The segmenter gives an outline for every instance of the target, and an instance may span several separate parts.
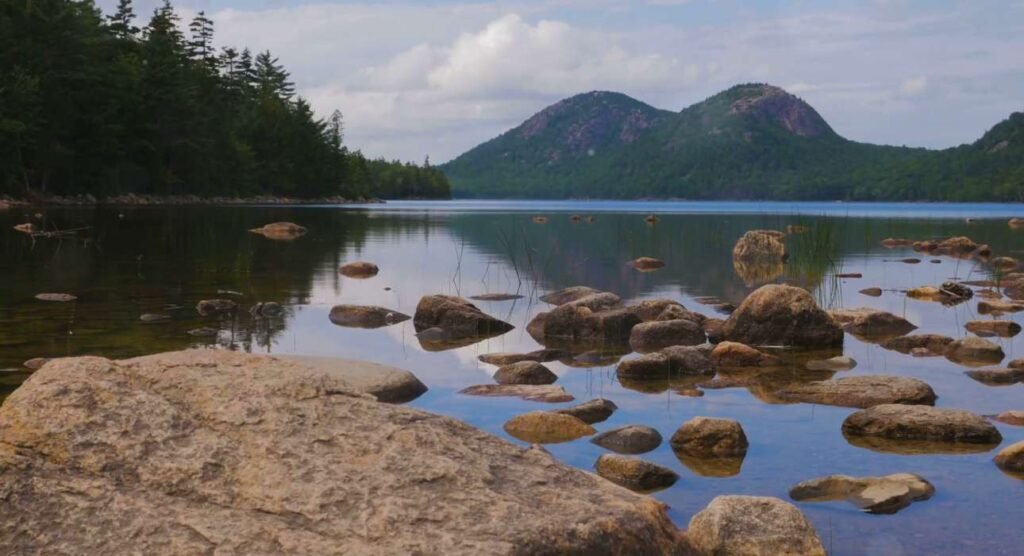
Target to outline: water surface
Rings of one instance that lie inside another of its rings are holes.
[[[1021,205],[459,201],[451,202],[398,202],[366,207],[166,207],[50,209],[37,216],[21,208],[0,213],[0,368],[17,369],[28,358],[92,354],[117,358],[195,346],[216,346],[262,353],[292,353],[365,359],[412,370],[431,390],[410,405],[457,417],[514,442],[500,428],[509,417],[530,410],[558,407],[512,399],[474,398],[456,393],[464,386],[489,383],[493,368],[476,360],[484,352],[537,350],[524,325],[545,306],[537,296],[570,285],[587,285],[616,293],[628,300],[669,297],[710,316],[722,316],[696,299],[710,295],[737,304],[762,282],[783,282],[807,287],[824,307],[878,307],[904,316],[926,332],[965,337],[964,323],[979,318],[976,301],[951,307],[909,299],[898,290],[956,279],[987,279],[991,270],[977,261],[924,256],[907,249],[884,249],[878,242],[885,237],[938,238],[961,234],[990,245],[996,254],[1022,257],[1024,233],[1008,229],[1007,218],[1024,214]],[[990,461],[994,453],[901,455],[852,446],[840,434],[841,421],[854,410],[806,404],[780,404],[760,389],[708,389],[701,398],[676,393],[692,384],[620,384],[612,366],[573,368],[553,362],[560,384],[581,401],[600,396],[613,400],[621,409],[598,430],[636,423],[656,427],[667,440],[681,423],[697,415],[734,418],[742,423],[752,444],[739,474],[728,478],[703,477],[676,457],[667,444],[642,457],[676,470],[682,478],[674,487],[653,495],[671,506],[671,516],[681,527],[717,494],[736,493],[787,497],[788,488],[802,480],[833,473],[864,475],[915,471],[937,486],[936,497],[889,516],[865,515],[843,502],[801,504],[832,554],[1018,554],[1024,537],[1024,482],[1001,473]],[[412,315],[420,296],[437,293],[469,296],[484,293],[519,293],[522,300],[478,303],[481,308],[517,326],[502,336],[450,351],[428,351],[419,345],[411,321],[378,330],[343,329],[328,321],[329,308],[338,303],[377,304]],[[860,362],[856,369],[835,375],[887,374],[917,377],[931,384],[939,396],[938,405],[988,414],[1024,407],[1024,385],[990,388],[965,377],[963,368],[942,358],[914,358],[847,336],[843,352]],[[810,232],[789,238],[790,263],[767,272],[738,272],[729,256],[734,241],[752,228],[784,229],[789,223],[809,226]],[[243,309],[263,300],[283,303],[285,315],[268,321],[256,321],[243,311],[234,318],[199,317],[193,308],[199,299],[229,296],[238,291]],[[603,450],[584,439],[547,448],[562,460],[588,470]],[[309,227],[308,235],[292,242],[271,241],[245,230],[283,219]],[[89,227],[78,239],[31,239],[10,229],[28,218],[50,230]],[[348,279],[336,272],[340,263],[361,259],[378,263],[381,273],[370,280]],[[639,256],[661,257],[667,265],[655,273],[639,273],[625,263]],[[32,298],[39,292],[69,292],[79,297],[74,303],[46,303]],[[0,374],[2,392],[9,393],[28,375],[23,370]],[[1009,358],[1024,356],[1020,337],[999,341]],[[1024,428],[997,424],[1007,444],[1024,439]],[[190,338],[185,331],[202,326],[219,328],[217,339]],[[173,317],[162,325],[139,322],[142,313],[163,313]],[[878,299],[857,293],[870,285],[886,290]],[[593,222],[571,222],[570,214],[593,215]],[[843,271],[864,273],[861,279],[836,279]],[[649,212],[660,215],[656,226],[643,222]],[[898,262],[905,257],[920,257],[920,265]],[[545,225],[532,222],[539,214],[548,217]],[[792,368],[793,381],[808,374]]]

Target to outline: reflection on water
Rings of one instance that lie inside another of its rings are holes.
[[[1023,207],[928,205],[577,203],[396,203],[372,208],[288,207],[50,209],[36,223],[49,229],[90,228],[79,240],[36,240],[10,229],[32,215],[20,210],[0,212],[0,365],[0,388],[8,393],[29,375],[20,365],[29,358],[90,354],[125,357],[192,346],[215,345],[256,352],[361,358],[412,370],[431,390],[411,405],[459,417],[509,440],[501,425],[515,414],[570,405],[530,402],[514,397],[475,397],[456,393],[467,386],[490,383],[494,367],[478,361],[479,354],[538,350],[525,325],[539,312],[551,309],[537,297],[555,289],[579,284],[613,292],[627,300],[668,297],[710,317],[723,317],[704,298],[737,305],[758,283],[783,281],[808,288],[824,307],[879,307],[905,317],[923,332],[964,338],[966,322],[990,318],[977,313],[977,300],[952,306],[907,298],[901,290],[948,281],[991,279],[988,268],[972,260],[937,256],[937,264],[890,262],[919,255],[907,248],[883,249],[883,237],[930,239],[963,234],[992,247],[994,255],[1022,256],[1024,233],[1008,229],[1006,216],[1024,214]],[[1024,518],[1024,483],[991,464],[992,451],[974,446],[965,454],[923,446],[894,446],[844,439],[840,425],[852,409],[780,402],[774,395],[781,384],[861,374],[916,376],[934,386],[941,405],[989,415],[1024,407],[1024,384],[994,388],[966,377],[963,368],[942,357],[914,357],[847,335],[843,353],[859,361],[851,371],[807,371],[806,359],[824,359],[839,353],[783,354],[785,366],[652,382],[618,381],[613,371],[622,351],[605,347],[546,363],[577,402],[604,396],[621,408],[598,431],[635,423],[651,426],[667,437],[693,416],[726,417],[741,421],[751,444],[745,460],[697,461],[675,455],[667,443],[642,457],[680,473],[679,483],[654,495],[671,506],[672,516],[682,526],[717,493],[787,496],[790,486],[810,478],[837,473],[861,476],[908,472],[921,474],[936,486],[937,496],[889,517],[865,515],[842,503],[802,505],[833,554],[945,554],[1016,553],[1024,537],[1018,525]],[[442,337],[417,336],[411,320],[373,329],[335,326],[328,315],[335,304],[376,305],[411,316],[423,294],[512,294],[473,302],[485,312],[515,325],[514,331],[476,343],[458,343]],[[808,228],[786,240],[790,258],[781,268],[735,267],[730,252],[736,239],[749,229],[784,229],[791,224]],[[589,471],[603,450],[584,439],[548,446],[558,458]],[[274,241],[247,231],[278,220],[298,222],[309,231],[294,241]],[[374,278],[356,280],[340,275],[338,265],[355,260],[372,261],[381,269]],[[200,317],[195,308],[200,299],[236,300],[239,310]],[[639,257],[656,257],[666,264],[655,272],[639,272],[627,263]],[[255,318],[248,310],[259,302],[281,303],[283,313]],[[79,297],[70,303],[36,301],[39,292],[67,292]],[[1020,355],[1021,338],[994,338],[1010,358]],[[1024,439],[1024,428],[996,423],[1008,444]],[[143,323],[142,314],[166,314],[170,319]],[[858,293],[871,286],[883,290],[877,298]],[[643,221],[650,212],[660,214],[656,226]],[[213,336],[187,333],[203,328],[213,329]],[[837,278],[841,273],[861,273],[863,278]]]

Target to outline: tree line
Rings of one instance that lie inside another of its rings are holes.
[[[297,95],[289,73],[270,52],[214,46],[214,24],[202,11],[185,27],[169,1],[154,11],[147,24],[139,28],[131,0],[120,0],[115,12],[106,17],[92,0],[5,0],[0,3],[0,193],[18,197],[91,194],[98,197],[129,193],[160,195],[325,197],[448,198],[449,186],[444,174],[430,166],[370,159],[344,145],[344,124],[341,111],[320,119],[306,100]]]

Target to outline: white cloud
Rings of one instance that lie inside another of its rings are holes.
[[[927,89],[928,85],[928,79],[923,76],[916,77],[904,80],[900,86],[899,91],[903,96],[911,97],[919,95]]]

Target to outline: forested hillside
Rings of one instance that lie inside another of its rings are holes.
[[[1024,114],[1015,113],[975,143],[941,151],[865,144],[841,138],[809,104],[775,86],[760,84],[738,85],[677,113],[658,110],[620,94],[597,92],[574,96],[549,107],[517,127],[443,165],[457,196],[476,197],[578,198],[630,198],[870,200],[1024,201]],[[602,134],[586,133],[594,129],[605,130]]]
[[[253,54],[247,49],[215,48],[213,22],[201,13],[185,27],[169,2],[156,10],[140,28],[130,0],[121,0],[116,12],[106,17],[91,1],[51,0],[6,0],[0,3],[0,193],[17,197],[88,194],[100,197],[125,193],[164,195],[238,196],[267,195],[295,197],[449,197],[446,176],[431,167],[369,159],[345,146],[341,112],[322,120],[296,92],[289,75],[270,52]]]

